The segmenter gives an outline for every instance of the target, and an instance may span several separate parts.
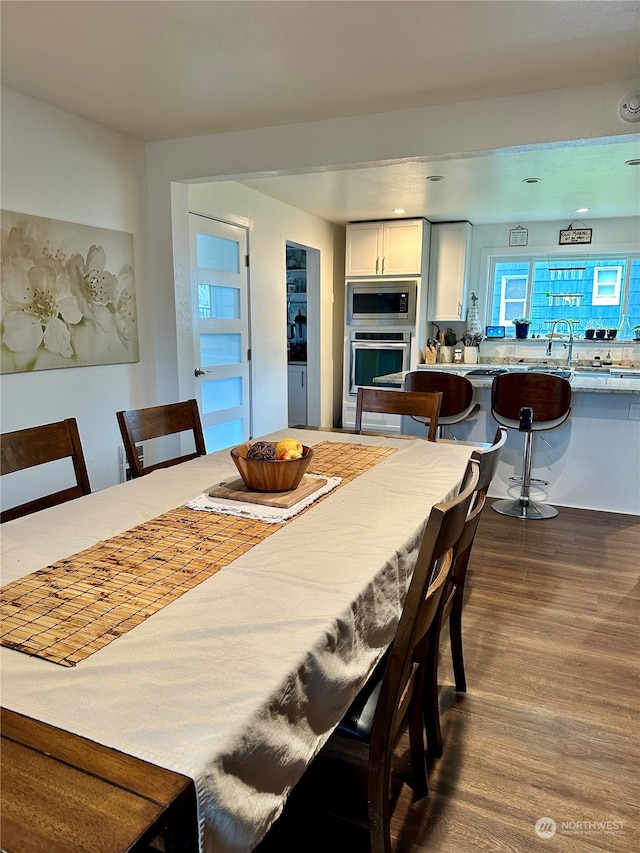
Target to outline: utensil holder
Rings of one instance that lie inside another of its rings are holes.
[[[454,346],[440,346],[440,352],[439,357],[440,363],[453,363],[454,357]]]
[[[464,364],[478,364],[478,348],[473,346],[469,347],[464,347]]]

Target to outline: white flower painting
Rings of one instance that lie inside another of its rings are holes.
[[[10,373],[67,367],[134,362],[139,361],[133,258],[133,235],[125,233],[5,211],[1,211],[1,372]]]

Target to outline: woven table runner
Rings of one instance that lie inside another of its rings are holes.
[[[111,538],[6,585],[0,591],[0,644],[28,654],[70,667],[90,656],[220,570],[281,527],[256,520],[212,513],[203,513],[181,506]],[[389,447],[325,441],[314,446],[313,473],[342,477],[343,486],[395,451]]]

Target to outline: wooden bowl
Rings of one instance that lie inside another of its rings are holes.
[[[294,490],[299,485],[313,455],[313,451],[309,446],[303,445],[303,456],[297,459],[285,460],[259,460],[247,458],[247,453],[251,445],[247,443],[232,448],[231,456],[247,488],[252,491],[265,492],[282,492]],[[275,448],[276,442],[271,442]]]

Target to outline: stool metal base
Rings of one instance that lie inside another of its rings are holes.
[[[552,518],[558,516],[558,511],[555,507],[548,505],[521,498],[515,499],[504,499],[495,501],[492,505],[493,509],[500,514],[528,520],[539,520]]]

